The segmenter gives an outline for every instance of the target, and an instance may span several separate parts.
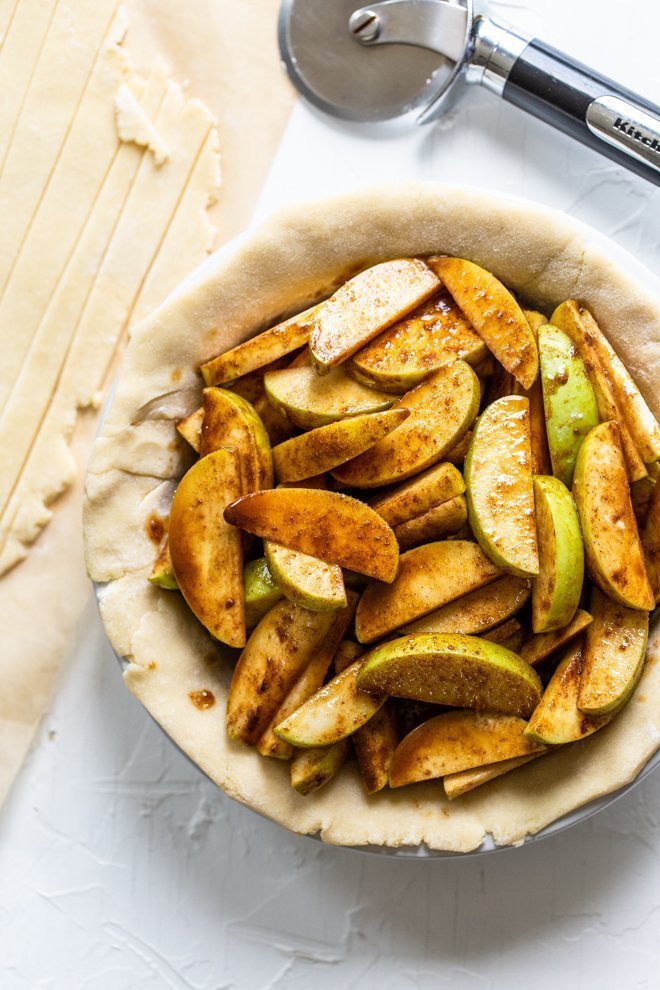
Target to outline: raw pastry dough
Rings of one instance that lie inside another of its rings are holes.
[[[645,286],[614,263],[589,229],[563,215],[519,200],[441,185],[415,184],[365,191],[323,204],[307,204],[279,215],[261,229],[208,259],[162,306],[135,329],[102,434],[95,447],[87,482],[85,521],[87,563],[92,577],[105,585],[100,592],[102,614],[115,649],[130,661],[125,677],[130,688],[177,743],[226,793],[298,832],[319,832],[327,842],[360,845],[372,843],[395,846],[426,842],[430,847],[461,852],[477,848],[489,832],[498,844],[517,843],[571,809],[630,782],[660,743],[660,635],[653,631],[643,678],[631,702],[610,726],[586,740],[536,761],[453,804],[446,801],[440,784],[424,784],[367,798],[357,772],[345,771],[319,793],[304,799],[290,788],[288,767],[229,740],[223,722],[231,666],[176,593],[155,593],[145,580],[156,551],[148,534],[151,513],[162,513],[172,485],[163,480],[163,453],[157,439],[175,436],[174,420],[199,405],[198,365],[204,360],[320,297],[351,266],[394,257],[448,253],[468,257],[492,270],[528,302],[548,311],[566,297],[587,301],[658,415],[660,400],[656,386],[660,364],[660,303]],[[188,691],[211,689],[218,704],[201,713],[189,702]],[[186,468],[183,454],[172,465],[172,480]]]

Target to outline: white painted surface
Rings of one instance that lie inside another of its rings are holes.
[[[594,819],[531,847],[463,860],[411,861],[334,849],[290,834],[227,800],[179,754],[126,691],[90,601],[38,741],[0,817],[0,989],[5,990],[155,990],[161,988],[323,990],[425,990],[438,987],[497,989],[531,983],[537,990],[659,987],[657,940],[660,929],[660,776],[655,775]],[[476,93],[456,118],[433,130],[405,133],[394,127],[375,132],[328,123],[301,107],[296,110],[260,205],[259,214],[303,196],[321,196],[373,180],[416,177],[465,181],[534,198],[584,219],[657,270],[660,259],[660,192],[484,94]],[[654,0],[631,0],[623,8],[605,0],[535,0],[526,6],[500,5],[501,15],[590,62],[660,103],[655,44],[660,18]]]

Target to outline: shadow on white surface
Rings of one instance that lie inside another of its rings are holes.
[[[660,778],[656,775],[594,819],[535,845],[480,858],[436,861],[365,856],[292,835],[227,799],[178,752],[122,685],[119,670],[90,602],[51,714],[0,819],[0,942],[3,953],[3,990],[108,990],[172,988],[259,990],[266,988],[333,990],[376,986],[381,990],[441,987],[504,987],[524,973],[533,974],[535,988],[603,986],[653,986],[657,971],[653,937],[660,913],[657,891],[660,868],[656,837],[660,803]]]

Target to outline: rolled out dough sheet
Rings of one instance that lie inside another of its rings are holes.
[[[0,0],[0,79],[14,79],[11,96],[0,109],[0,139],[11,133],[13,141],[0,144],[0,204],[11,217],[0,251],[0,326],[23,327],[21,337],[0,358],[0,444],[7,453],[7,470],[0,483],[0,570],[26,557],[0,578],[0,623],[11,632],[0,656],[0,801],[11,785],[47,704],[61,657],[90,591],[83,564],[81,529],[81,479],[98,421],[98,406],[114,375],[128,325],[148,313],[219,242],[231,238],[248,223],[293,102],[293,93],[280,68],[275,41],[278,0],[193,0],[183,7],[174,0],[129,0],[126,44],[116,47],[126,31],[126,16],[113,0],[86,5],[74,0]],[[62,47],[82,45],[77,66]],[[110,116],[96,119],[100,105],[111,97]],[[216,203],[219,180],[218,148],[222,151],[223,185]],[[87,142],[84,154],[76,154],[75,143]],[[10,184],[21,192],[12,203]],[[168,74],[184,88],[166,82]]]

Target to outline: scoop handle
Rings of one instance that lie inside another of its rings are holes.
[[[510,67],[501,94],[504,99],[576,139],[633,172],[660,186],[660,108],[548,45],[536,39],[529,42]]]

